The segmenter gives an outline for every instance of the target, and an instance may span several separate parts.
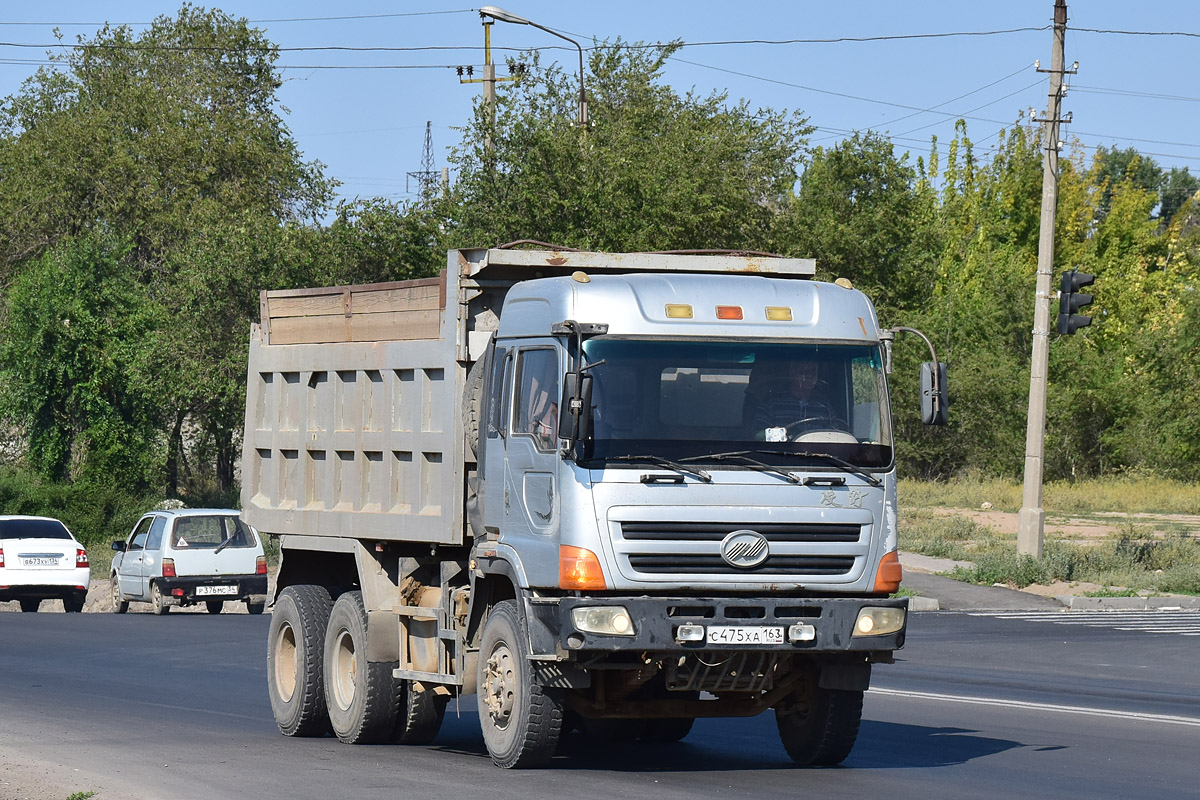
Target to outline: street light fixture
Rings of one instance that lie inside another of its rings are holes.
[[[579,80],[580,84],[579,97],[579,115],[578,124],[585,129],[589,124],[586,93],[584,85],[584,67],[582,47],[576,41],[549,28],[495,6],[482,6],[479,10],[481,18],[489,17],[497,21],[521,25],[529,25],[544,31],[575,45],[579,52]]]

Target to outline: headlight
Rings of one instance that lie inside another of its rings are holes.
[[[852,637],[878,636],[897,632],[903,628],[905,623],[905,609],[884,607],[866,607],[859,611],[853,630]]]
[[[633,636],[636,632],[630,615],[627,609],[621,606],[602,606],[598,607],[577,607],[572,610],[573,622],[577,630],[589,633],[608,635]]]

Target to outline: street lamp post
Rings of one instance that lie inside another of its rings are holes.
[[[480,17],[489,17],[495,20],[507,23],[532,26],[571,43],[579,50],[579,113],[578,124],[585,129],[589,124],[586,93],[584,85],[584,67],[582,47],[574,40],[540,24],[516,15],[496,6],[487,5],[479,8]]]

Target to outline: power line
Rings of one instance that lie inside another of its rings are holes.
[[[1142,31],[1086,28],[1070,27],[1069,30],[1088,33],[1121,35],[1136,36],[1159,37],[1178,36],[1183,37],[1200,38],[1200,33],[1195,32],[1177,31]]]
[[[249,24],[327,21],[364,20],[407,17],[445,15],[477,12],[476,8],[454,10],[413,12],[402,12],[381,14],[291,18],[261,19],[247,19]],[[63,27],[102,27],[106,25],[129,26],[146,26],[154,23],[148,22],[44,22],[11,21],[0,22],[0,26],[40,26]]]

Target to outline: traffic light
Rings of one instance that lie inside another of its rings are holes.
[[[1079,292],[1079,290],[1094,283],[1095,277],[1091,274],[1079,272],[1076,268],[1063,273],[1061,280],[1060,306],[1057,325],[1058,334],[1073,335],[1078,329],[1092,324],[1092,317],[1076,313],[1093,302],[1093,295]]]

